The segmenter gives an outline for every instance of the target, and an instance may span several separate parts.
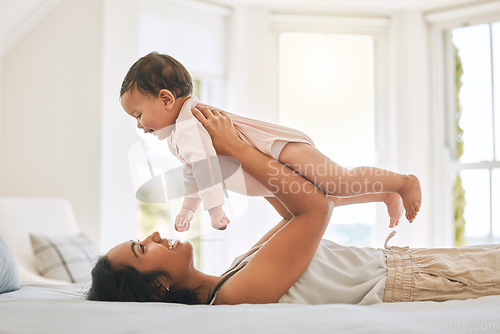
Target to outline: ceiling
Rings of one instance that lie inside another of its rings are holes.
[[[457,7],[465,5],[491,2],[495,2],[499,0],[405,0],[197,0],[201,2],[216,4],[221,4],[226,6],[245,5],[250,5],[266,6],[273,9],[285,9],[295,10],[299,9],[304,10],[312,9],[333,10],[351,9],[354,10],[375,10],[394,11],[415,10],[430,11]]]
[[[500,0],[388,0],[182,0],[185,1],[196,1],[227,6],[243,5],[266,6],[274,10],[298,11],[302,10],[311,11],[355,10],[366,11],[370,10],[375,11],[412,10],[432,11],[438,9],[460,6],[466,4],[471,4],[500,1]],[[62,0],[0,0],[0,54],[18,39],[20,35],[32,27]]]
[[[0,0],[0,33],[2,37],[9,32],[17,26],[42,4],[46,0]]]
[[[21,36],[28,31],[57,5],[61,0],[0,0],[0,56],[4,53],[6,49],[20,39]]]

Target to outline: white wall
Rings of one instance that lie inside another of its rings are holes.
[[[410,225],[405,219],[398,225],[398,236],[394,239],[393,244],[406,245],[413,247],[424,247],[439,246],[433,244],[433,224],[439,223],[434,220],[433,213],[433,195],[431,191],[431,163],[432,153],[430,105],[429,97],[428,28],[422,12],[396,12],[392,17],[392,62],[391,75],[392,87],[391,91],[392,113],[396,119],[396,128],[393,137],[396,144],[395,161],[395,167],[398,172],[415,174],[420,178],[423,194],[423,199],[421,209],[414,223]]]
[[[205,76],[220,77],[225,75],[227,36],[227,16],[231,12],[223,9],[218,11],[215,6],[194,5],[192,1],[160,0],[143,0],[140,14],[139,37],[139,44],[138,49],[141,56],[153,51],[170,55],[182,63],[191,74]]]
[[[264,7],[239,5],[234,8],[230,23],[230,30],[228,50],[228,62],[227,85],[228,97],[227,102],[228,110],[238,114],[272,122],[278,122],[279,111],[278,106],[278,48],[277,41],[271,29],[270,10]]]
[[[0,138],[2,161],[0,168],[0,195],[66,196],[71,202],[82,230],[98,241],[99,229],[100,168],[98,162],[100,158],[101,96],[102,7],[100,0],[68,0],[63,2],[41,22],[23,39],[3,56],[2,88]]]
[[[1,193],[1,176],[2,164],[3,160],[2,157],[2,123],[3,115],[2,111],[3,105],[3,92],[2,85],[3,79],[2,81],[3,75],[3,59],[4,58],[0,57],[0,195]]]
[[[101,174],[100,191],[100,223],[101,249],[107,250],[118,243],[134,238],[137,224],[137,203],[131,181],[129,170],[128,152],[130,147],[137,139],[134,120],[123,111],[119,99],[119,93],[122,81],[131,65],[137,60],[139,12],[140,0],[104,0],[104,19],[102,27],[103,38],[102,42],[102,102],[99,106],[101,112],[98,116],[102,122],[100,129],[101,141],[100,170]]]

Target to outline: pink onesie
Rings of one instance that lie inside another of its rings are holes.
[[[227,157],[219,157],[218,159],[209,134],[199,121],[195,117],[190,110],[200,103],[196,97],[191,97],[184,104],[174,125],[155,131],[155,135],[162,140],[167,138],[170,151],[184,164],[185,188],[185,198],[201,198],[205,211],[224,204],[224,188],[242,194],[252,196],[274,196],[269,190],[250,175],[241,169],[238,162],[233,158]],[[243,117],[233,114],[227,113],[231,119],[242,140],[267,155],[277,160],[282,148],[289,142],[302,142],[314,146],[313,141],[305,134],[297,130],[283,126]]]

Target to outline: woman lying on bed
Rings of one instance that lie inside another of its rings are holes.
[[[480,247],[445,249],[414,249],[395,247],[382,249],[346,247],[322,239],[333,209],[333,204],[316,186],[278,162],[254,149],[241,140],[224,112],[214,108],[200,107],[192,111],[210,134],[218,154],[237,158],[245,170],[270,189],[274,190],[276,198],[272,203],[284,219],[266,234],[245,254],[236,259],[230,269],[220,276],[211,276],[198,271],[193,265],[192,244],[162,239],[156,231],[141,242],[128,241],[116,246],[99,259],[92,272],[92,284],[87,296],[90,300],[113,301],[153,301],[192,304],[226,304],[287,302],[315,304],[336,303],[370,304],[384,302],[464,299],[500,293],[500,247]]]

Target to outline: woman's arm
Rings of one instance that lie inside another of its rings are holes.
[[[242,168],[267,187],[280,201],[294,217],[284,224],[253,257],[244,268],[227,281],[219,293],[218,302],[228,304],[251,303],[269,303],[276,302],[296,281],[300,277],[311,261],[327,226],[333,209],[333,204],[318,188],[301,176],[277,161],[251,147],[241,140],[227,115],[222,111],[201,107],[193,109],[193,113],[207,130],[212,138],[213,144],[219,155],[228,155],[236,158],[240,161]]]

